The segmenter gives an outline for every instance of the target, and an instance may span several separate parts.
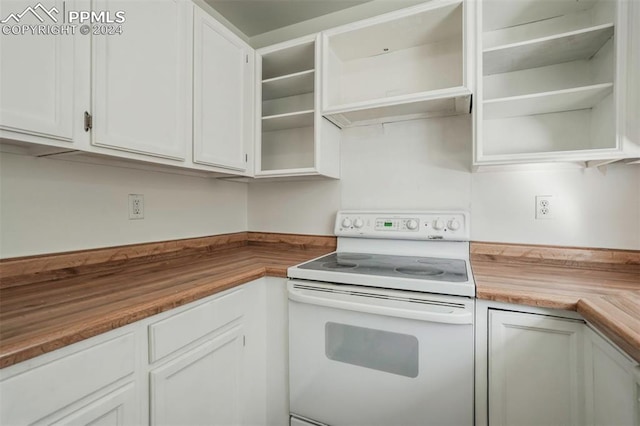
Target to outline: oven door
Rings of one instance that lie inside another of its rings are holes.
[[[288,284],[289,299],[290,355],[290,405],[292,414],[333,426],[444,425],[473,426],[473,327],[474,301],[468,298],[435,296],[414,293],[290,280]]]

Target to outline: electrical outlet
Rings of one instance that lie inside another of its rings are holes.
[[[144,196],[141,194],[129,194],[129,219],[144,219]]]
[[[555,205],[553,196],[549,195],[540,195],[535,197],[536,205],[535,218],[539,220],[544,219],[554,219],[555,215]]]

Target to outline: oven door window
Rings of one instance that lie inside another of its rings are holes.
[[[419,372],[419,343],[417,337],[410,335],[349,325],[329,321],[325,325],[325,353],[328,359],[412,378],[418,377]]]

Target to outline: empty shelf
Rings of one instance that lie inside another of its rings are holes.
[[[314,110],[307,110],[305,111],[300,111],[284,114],[268,116],[262,118],[262,131],[267,132],[288,129],[313,126],[314,122]]]
[[[540,67],[559,63],[590,58],[614,35],[614,24],[607,24],[584,29],[497,47],[486,49],[483,53],[483,74],[488,75]]]
[[[490,119],[503,118],[550,113],[568,111],[592,108],[594,106],[613,91],[613,83],[604,83],[595,85],[534,94],[488,100],[483,103],[484,115],[484,119]]]
[[[307,93],[310,93],[314,91],[314,70],[308,70],[271,79],[263,80],[262,85],[262,100],[270,100]]]
[[[463,87],[451,88],[425,92],[409,96],[400,96],[372,101],[361,102],[347,105],[342,105],[326,109],[323,114],[326,118],[341,128],[360,126],[390,122],[424,118],[466,114],[470,113],[471,92]]]
[[[306,43],[279,50],[272,52],[262,54],[262,71],[263,79],[268,79],[274,77],[285,75],[314,68],[315,58],[315,41]]]

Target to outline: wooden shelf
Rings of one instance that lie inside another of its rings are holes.
[[[266,132],[305,127],[310,127],[314,125],[314,110],[306,110],[304,111],[298,111],[290,113],[268,116],[262,118],[262,131]]]
[[[588,28],[536,39],[491,48],[483,50],[483,74],[488,75],[540,67],[559,63],[591,58],[614,34],[614,24],[606,24]]]
[[[606,83],[589,86],[511,97],[488,100],[483,103],[484,119],[490,119],[503,118],[550,113],[576,110],[592,108],[594,106],[613,91],[613,83]]]
[[[314,92],[314,70],[313,69],[264,80],[262,82],[262,97],[263,101],[287,97],[301,94]]]
[[[442,89],[410,95],[399,96],[332,107],[323,111],[323,115],[334,124],[341,128],[360,126],[389,122],[424,118],[466,114],[470,113],[471,99],[471,91],[461,86],[456,88]]]

